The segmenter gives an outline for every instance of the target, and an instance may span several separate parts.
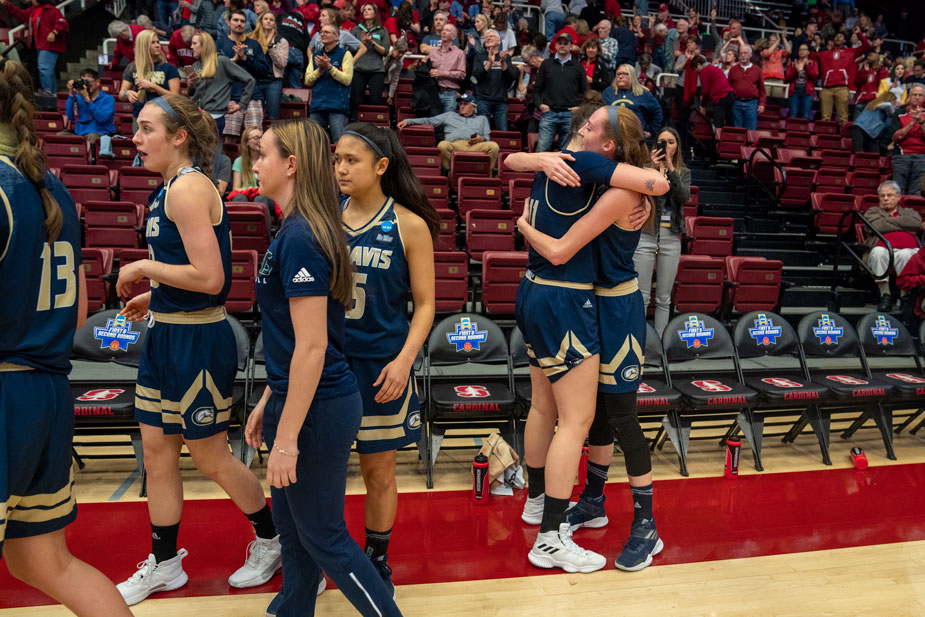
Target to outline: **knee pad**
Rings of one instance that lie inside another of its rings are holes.
[[[609,421],[606,408],[602,398],[603,394],[599,393],[595,410],[595,415],[591,426],[589,430],[589,444],[592,446],[605,446],[612,445],[614,441],[614,433],[611,425]]]
[[[629,476],[635,477],[645,475],[651,471],[651,457],[647,441],[639,423],[636,411],[636,392],[616,394],[604,393],[600,395],[604,400],[608,418],[615,438],[624,454],[626,469]]]

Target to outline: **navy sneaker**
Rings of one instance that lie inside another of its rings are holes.
[[[644,523],[633,523],[630,535],[624,543],[623,549],[615,561],[615,567],[625,571],[639,571],[651,564],[654,556],[661,552],[664,547],[663,542],[659,536],[654,522],[650,521]]]
[[[372,563],[381,577],[391,595],[395,600],[395,592],[394,585],[391,579],[392,571],[391,567],[387,564],[387,555],[381,556],[383,557],[372,560]]]
[[[567,511],[567,521],[572,532],[581,527],[594,528],[600,528],[606,526],[609,521],[604,506],[605,497],[603,494],[598,498],[589,498],[582,494],[578,502],[574,503]]]

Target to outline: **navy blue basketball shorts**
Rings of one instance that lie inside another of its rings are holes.
[[[586,359],[600,352],[595,294],[592,285],[545,280],[528,274],[520,283],[515,306],[515,318],[525,340],[530,365],[541,368],[548,379],[553,383]]]
[[[610,289],[595,287],[594,292],[597,298],[597,310],[600,333],[601,354],[599,374],[599,392],[622,393],[636,392],[640,383],[645,350],[646,327],[644,302],[635,278]]]
[[[72,489],[74,479],[72,453],[74,426],[74,408],[67,376],[20,368],[0,362],[0,554],[4,539],[18,539],[46,534],[63,528],[75,520],[77,508]]]
[[[156,314],[154,326],[149,329],[143,346],[136,387],[135,418],[142,424],[161,428],[165,434],[182,434],[185,440],[207,438],[227,430],[230,421],[233,390],[237,369],[237,349],[233,331],[224,316],[223,308],[219,307],[196,313]],[[209,311],[221,311],[220,321],[205,323],[188,321],[190,315],[200,316]]]
[[[419,442],[421,437],[421,417],[418,391],[412,367],[406,388],[400,397],[387,403],[377,403],[374,398],[382,386],[373,386],[383,367],[395,358],[391,357],[386,359],[350,358],[349,363],[356,377],[363,406],[363,419],[357,435],[356,449],[361,454],[371,454],[399,449],[410,444]]]

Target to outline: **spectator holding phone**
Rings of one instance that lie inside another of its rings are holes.
[[[648,306],[651,293],[653,272],[656,277],[654,326],[661,335],[669,321],[671,294],[681,253],[681,236],[684,224],[683,206],[690,198],[691,172],[684,164],[681,153],[679,133],[672,128],[666,127],[658,134],[656,144],[651,154],[651,165],[668,179],[670,186],[667,194],[653,197],[654,215],[643,229],[634,257],[634,263],[645,306]]]
[[[191,67],[185,67],[188,85],[188,94],[192,101],[215,120],[219,136],[223,133],[226,113],[234,113],[247,108],[255,87],[255,80],[247,71],[226,57],[217,53],[214,41],[208,33],[200,32],[193,35],[191,45],[196,61]],[[233,100],[232,89],[234,82],[238,82],[242,88],[239,98]]]
[[[398,129],[411,125],[427,124],[444,129],[445,139],[438,143],[443,169],[446,173],[449,169],[452,151],[479,151],[489,154],[491,161],[491,168],[494,170],[499,152],[499,145],[495,142],[490,141],[490,128],[488,118],[476,114],[477,102],[472,94],[464,94],[459,99],[459,111],[446,112],[433,117],[406,119],[398,123]]]
[[[150,29],[138,34],[135,40],[135,60],[126,67],[122,78],[119,99],[133,103],[133,117],[136,118],[147,101],[168,93],[180,94],[180,76],[177,68],[168,63],[155,32]]]

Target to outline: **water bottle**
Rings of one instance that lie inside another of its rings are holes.
[[[473,465],[473,486],[472,501],[477,505],[486,505],[490,497],[489,472],[489,462],[487,457],[480,453],[474,458]]]
[[[738,475],[739,456],[741,445],[741,441],[739,440],[728,439],[726,442],[727,446],[724,472],[724,476],[728,479],[736,479]]]

